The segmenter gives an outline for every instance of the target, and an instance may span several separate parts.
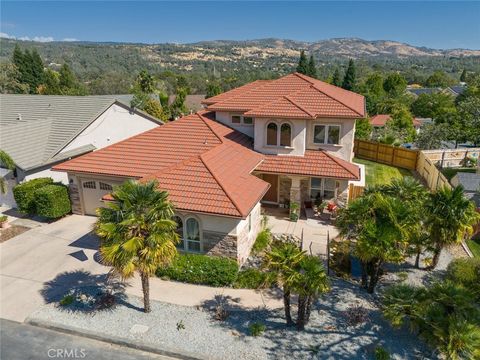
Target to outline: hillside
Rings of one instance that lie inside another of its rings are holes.
[[[146,69],[154,73],[163,73],[167,70],[186,74],[194,82],[192,92],[202,91],[199,79],[204,79],[212,76],[233,79],[232,86],[259,78],[271,78],[290,72],[295,68],[301,48],[314,55],[317,61],[320,78],[327,78],[337,66],[343,67],[349,58],[357,59],[359,75],[365,74],[372,69],[383,71],[402,71],[409,82],[415,82],[438,69],[443,70],[457,78],[464,67],[471,71],[480,71],[480,50],[454,49],[447,50],[431,49],[386,40],[370,41],[354,38],[343,38],[324,40],[312,43],[278,39],[266,39],[242,41],[219,40],[187,44],[141,44],[119,43],[69,42],[52,42],[44,43],[12,40],[1,38],[0,43],[0,61],[9,61],[16,42],[23,48],[36,48],[48,66],[55,68],[66,61],[83,82],[93,85],[93,93],[104,93],[124,91],[134,75],[141,69]],[[108,84],[114,82],[116,88],[107,87],[102,82],[104,78],[108,78]]]

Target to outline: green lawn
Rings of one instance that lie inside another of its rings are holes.
[[[480,237],[478,237],[475,239],[467,240],[466,242],[469,249],[470,249],[474,256],[480,258]]]
[[[465,168],[467,167],[459,167],[457,168],[445,168],[441,169],[442,174],[450,181],[456,174],[456,173],[461,172],[475,173],[476,169],[475,167]]]
[[[391,182],[394,178],[400,178],[408,176],[412,176],[411,172],[408,170],[395,167],[367,160],[362,159],[354,158],[353,162],[360,164],[364,164],[366,173],[366,185],[371,186],[376,185],[387,184]]]

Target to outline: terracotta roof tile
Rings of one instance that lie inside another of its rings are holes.
[[[256,82],[249,86],[245,86],[208,99],[208,109],[219,111],[242,111],[247,115],[259,117],[278,116],[296,118],[304,118],[311,119],[321,117],[343,117],[354,118],[365,117],[365,101],[363,96],[297,73],[275,80],[263,82]]]
[[[386,125],[387,121],[391,120],[391,116],[387,114],[378,114],[369,119],[372,126],[382,127]]]
[[[321,150],[306,150],[305,156],[297,156],[265,155],[265,159],[255,170],[263,172],[311,176],[353,180],[358,180],[360,177],[360,171],[358,166],[336,157]]]

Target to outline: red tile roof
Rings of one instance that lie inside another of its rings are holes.
[[[197,113],[164,125],[105,148],[55,166],[53,170],[121,176],[142,179],[158,178],[160,188],[167,190],[176,207],[181,210],[218,214],[245,218],[268,189],[269,184],[249,173],[264,159],[262,155],[250,150],[251,138],[208,118],[205,113]]]
[[[247,115],[255,117],[268,117],[273,116],[289,118],[313,119],[321,117],[365,118],[365,101],[363,96],[306,76],[298,73],[294,73],[275,80],[265,81],[258,81],[205,100],[209,110],[222,111],[240,111]]]
[[[376,115],[369,119],[372,126],[377,127],[382,127],[386,125],[387,121],[391,120],[391,116],[387,114],[378,114],[380,115]]]
[[[306,150],[304,156],[268,155],[264,155],[265,159],[256,169],[256,171],[274,173],[280,173],[284,174],[334,178],[339,179],[356,180],[360,180],[360,170],[358,166],[336,157],[321,150]]]

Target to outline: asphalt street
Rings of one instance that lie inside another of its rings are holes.
[[[56,359],[65,359],[108,360],[112,359],[119,360],[175,360],[174,358],[148,353],[103,342],[50,330],[22,323],[15,322],[8,320],[0,319],[0,360],[33,360]]]

